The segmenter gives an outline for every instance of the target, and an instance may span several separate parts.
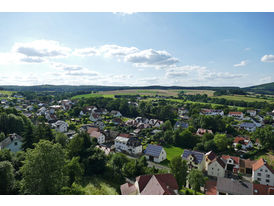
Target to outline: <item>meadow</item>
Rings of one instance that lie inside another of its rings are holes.
[[[269,103],[274,103],[274,100],[272,98],[264,99],[256,97],[252,97],[243,95],[223,95],[219,96],[216,96],[212,98],[223,98],[229,100],[245,101],[248,102],[265,102],[265,101]]]

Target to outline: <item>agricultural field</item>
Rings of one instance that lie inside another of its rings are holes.
[[[265,102],[265,101],[269,103],[274,103],[274,100],[270,99],[272,98],[265,99],[253,97],[251,97],[243,95],[223,95],[219,96],[212,97],[214,98],[223,98],[229,100],[235,100],[240,101],[253,102],[257,101],[258,102]]]
[[[103,97],[114,98],[114,95],[131,95],[150,96],[156,96],[156,95],[160,96],[164,96],[177,97],[178,93],[183,90],[166,90],[153,89],[141,90],[137,89],[133,89],[131,90],[126,90],[106,91],[100,91],[97,93],[93,93],[81,95],[74,96],[72,99],[82,98],[99,97]],[[184,90],[183,89],[184,93],[188,95],[202,94],[206,94],[209,96],[213,96],[214,91],[210,90]]]
[[[0,101],[1,99],[10,98],[13,93],[17,93],[13,91],[8,91],[0,90]]]

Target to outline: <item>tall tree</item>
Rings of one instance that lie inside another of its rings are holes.
[[[192,169],[189,173],[187,179],[188,177],[188,181],[191,187],[195,192],[200,191],[200,187],[204,186],[205,184],[205,180],[206,180],[202,172],[196,169]]]
[[[33,148],[33,144],[35,141],[35,139],[33,127],[31,123],[29,123],[26,125],[25,126],[23,134],[23,141],[22,146],[23,150],[25,150],[29,148]]]
[[[4,161],[0,162],[0,194],[2,195],[6,195],[11,194],[11,193],[14,188],[15,181],[14,174],[14,169],[11,163],[12,162],[7,161]]]
[[[223,151],[227,148],[229,140],[228,142],[228,140],[226,134],[216,134],[214,137],[214,142],[216,145],[219,151]]]
[[[172,159],[170,163],[171,172],[174,176],[177,181],[179,188],[181,188],[186,184],[187,174],[187,164],[185,160],[181,160],[183,159],[179,156],[177,156]]]
[[[58,194],[63,186],[65,186],[67,179],[65,175],[65,153],[60,144],[54,144],[47,140],[42,140],[38,143],[34,143],[34,149],[27,150],[26,154],[26,158],[23,165],[20,170],[22,174],[22,178],[21,185],[22,185],[21,190],[24,194],[28,194],[49,195]]]

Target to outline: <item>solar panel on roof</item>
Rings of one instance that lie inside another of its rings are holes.
[[[203,159],[204,155],[203,153],[195,151],[188,150],[184,150],[184,154],[183,152],[182,157],[183,159],[187,159],[189,155],[193,155],[195,158],[195,162],[197,163],[201,163]]]
[[[146,156],[147,155],[156,157],[160,157],[159,156],[162,150],[162,147],[157,145],[153,145],[149,144],[144,152]]]

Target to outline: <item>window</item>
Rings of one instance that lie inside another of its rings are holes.
[[[263,171],[263,169],[260,169],[260,171]]]
[[[17,143],[17,142],[15,142],[14,144],[16,147]]]
[[[268,171],[269,170],[265,170],[266,174]]]
[[[270,175],[268,174],[267,173],[266,178],[270,178]]]
[[[270,182],[269,179],[266,179],[266,182],[269,183]]]
[[[261,181],[261,178],[257,178],[258,181]]]
[[[258,176],[261,176],[261,173],[258,173]]]

